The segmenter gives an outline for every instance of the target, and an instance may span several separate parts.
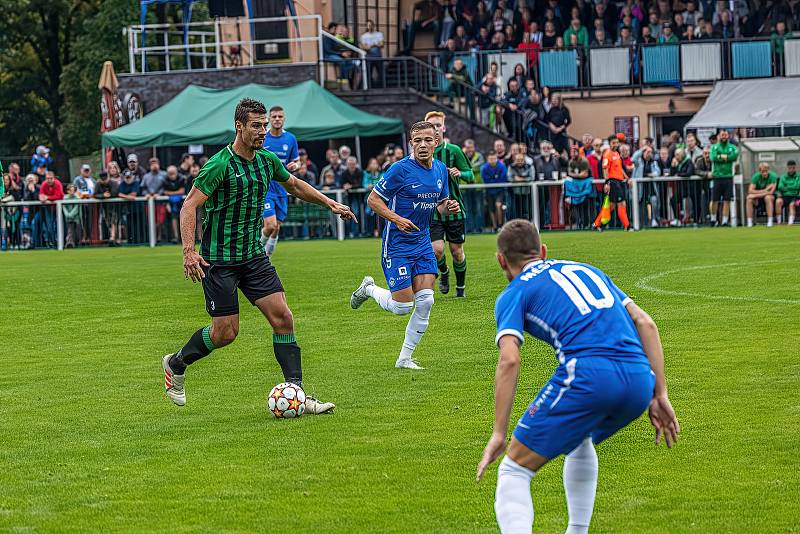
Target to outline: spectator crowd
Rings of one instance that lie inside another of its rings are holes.
[[[532,218],[531,187],[512,187],[539,182],[539,226],[545,228],[599,229],[604,197],[615,197],[620,187],[603,183],[615,180],[625,184],[636,178],[663,178],[639,183],[637,199],[628,188],[610,202],[624,206],[611,223],[628,227],[626,204],[638,203],[641,223],[652,227],[694,225],[729,225],[734,168],[742,132],[721,130],[704,147],[691,131],[684,140],[677,131],[662,137],[658,145],[648,136],[632,146],[622,133],[600,138],[585,133],[579,142],[568,142],[565,151],[548,139],[541,140],[535,156],[524,142],[507,144],[502,138],[479,150],[474,140],[466,138],[460,146],[472,168],[476,183],[487,185],[465,193],[469,232],[495,231],[510,217]],[[0,207],[3,213],[2,248],[56,247],[56,201],[69,200],[63,206],[66,248],[103,242],[110,246],[148,242],[148,204],[137,200],[155,198],[156,241],[177,243],[179,239],[179,215],[183,200],[207,158],[186,154],[164,171],[158,158],[150,158],[145,169],[136,154],[128,155],[124,169],[113,160],[98,174],[86,163],[72,180],[62,182],[48,166],[53,162],[39,159],[36,171],[23,177],[18,164],[12,162],[3,178],[5,192]],[[313,163],[305,149],[299,149],[299,165],[294,174],[321,191],[340,194],[359,216],[360,224],[348,224],[345,231],[351,236],[378,236],[382,225],[365,200],[390,165],[407,155],[403,146],[388,143],[380,153],[362,163],[347,144],[325,151],[325,162]],[[759,213],[763,213],[769,226],[782,223],[794,224],[800,199],[800,179],[794,159],[782,170],[763,162],[747,184],[744,200],[747,225],[753,225]],[[300,238],[334,235],[334,224],[325,210],[312,211],[307,205],[292,201],[285,230]],[[619,162],[618,176],[611,171],[608,162]],[[28,205],[7,204],[16,201],[34,201]],[[34,158],[46,156],[46,152],[38,150]],[[89,199],[117,202],[80,202]]]

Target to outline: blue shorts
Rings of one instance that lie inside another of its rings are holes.
[[[262,217],[265,218],[275,216],[279,222],[283,222],[287,216],[288,208],[288,197],[282,196],[275,196],[268,193],[265,200],[264,209]]]
[[[413,278],[422,274],[437,274],[438,270],[435,254],[431,248],[429,253],[421,256],[413,257],[399,257],[383,258],[381,262],[386,280],[391,292],[402,290],[412,285]]]
[[[571,452],[587,437],[591,437],[594,443],[598,444],[638,418],[648,407],[653,395],[655,378],[648,364],[623,362],[600,357],[569,358],[566,364],[559,366],[546,385],[542,388],[519,421],[513,434],[525,446],[548,459]]]

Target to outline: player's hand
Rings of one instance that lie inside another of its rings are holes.
[[[487,468],[491,464],[506,450],[507,444],[504,434],[493,433],[483,452],[483,456],[477,467],[476,477],[476,481],[480,481],[484,475]]]
[[[680,431],[680,426],[678,422],[673,408],[667,396],[655,396],[650,403],[649,412],[649,418],[656,431],[655,443],[659,446],[662,436],[669,449],[676,442]]]
[[[603,189],[604,192],[607,196],[610,192],[610,185],[611,184],[608,183],[604,184]]]
[[[405,233],[410,233],[414,231],[419,231],[419,228],[411,221],[402,217],[398,217],[397,221],[394,221],[396,225],[399,230]]]
[[[331,211],[335,214],[339,216],[343,220],[351,220],[355,223],[358,223],[356,216],[352,211],[349,206],[342,204],[334,202],[331,207]]]
[[[461,173],[461,172],[458,168],[452,167],[447,169],[450,176],[451,177],[456,179],[460,177]]]
[[[299,161],[290,161],[286,166],[287,170],[291,172],[293,172],[299,169],[300,165]]]
[[[460,212],[461,210],[460,206],[457,200],[450,199],[446,201],[445,202],[445,206],[448,213],[455,214]]]
[[[196,250],[190,250],[184,252],[184,270],[185,278],[187,279],[191,278],[194,283],[201,281],[205,276],[203,269],[203,267],[208,267],[209,265]]]

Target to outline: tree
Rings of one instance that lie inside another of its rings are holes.
[[[77,34],[85,19],[97,13],[101,0],[19,0],[13,9],[7,9],[0,21],[0,72],[4,81],[0,106],[3,123],[16,131],[12,141],[21,144],[15,149],[31,151],[36,144],[47,143],[52,147],[57,170],[63,173],[66,169],[68,156],[60,132],[65,110],[65,99],[61,87],[63,70],[73,61],[73,46]]]

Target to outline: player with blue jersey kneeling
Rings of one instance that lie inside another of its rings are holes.
[[[560,260],[548,260],[537,230],[530,222],[517,219],[505,224],[497,238],[497,259],[510,283],[497,299],[495,313],[497,324],[496,340],[500,353],[495,380],[495,414],[494,429],[477,470],[477,479],[481,479],[488,466],[505,452],[505,456],[499,466],[495,505],[496,517],[502,534],[531,533],[534,515],[529,483],[538,470],[550,460],[566,454],[563,475],[569,519],[567,534],[587,533],[592,515],[598,476],[598,461],[594,447],[636,419],[649,407],[650,420],[656,431],[656,445],[663,439],[670,448],[679,434],[679,425],[667,394],[662,345],[657,327],[651,318],[618,288],[605,273],[590,265]],[[520,351],[525,332],[554,346],[559,365],[550,380],[539,392],[519,421],[507,447],[506,436],[520,369]]]
[[[374,187],[368,199],[368,204],[376,214],[387,221],[383,234],[381,261],[389,289],[378,287],[371,276],[366,276],[351,296],[350,303],[353,309],[360,307],[368,298],[373,298],[381,308],[397,315],[412,313],[406,328],[404,341],[395,367],[409,369],[422,369],[412,357],[414,350],[427,329],[434,300],[434,283],[438,268],[430,237],[430,224],[432,213],[437,209],[441,215],[460,213],[459,201],[450,199],[448,185],[448,168],[433,157],[437,143],[436,130],[431,122],[421,121],[411,127],[409,136],[414,154],[394,163]]]

